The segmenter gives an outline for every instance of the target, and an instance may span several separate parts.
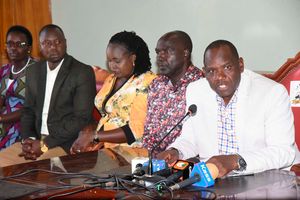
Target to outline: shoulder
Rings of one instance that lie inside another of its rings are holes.
[[[187,83],[189,83],[197,80],[203,77],[204,77],[203,71],[196,67],[192,65],[190,66],[189,66],[185,74],[184,78],[186,79]]]
[[[143,89],[143,90],[149,87],[150,84],[156,76],[153,72],[149,71],[144,73],[138,76],[134,77],[131,83],[132,86],[138,88]]]
[[[92,72],[93,70],[91,66],[81,62],[82,61],[79,61],[73,57],[69,55],[68,54],[65,58],[65,62],[68,64],[70,63],[71,66],[72,64],[71,69],[76,70],[88,71]]]
[[[46,65],[46,61],[44,60],[40,60],[42,61],[34,62],[33,62],[29,65],[28,66],[26,69],[26,71],[32,71],[39,70],[42,65]]]
[[[207,82],[206,78],[201,78],[192,82],[188,85],[187,90],[189,90],[200,89],[201,91],[204,90],[210,89],[210,87],[208,81]]]
[[[286,90],[286,89],[283,85],[272,80],[264,76],[249,70],[245,70],[242,74],[242,81],[246,82],[245,85],[248,85],[247,89],[253,92],[258,93],[262,93],[267,94],[271,92],[273,93],[275,91],[281,92],[285,92]],[[276,93],[272,94],[275,95],[276,95]]]
[[[158,76],[151,71],[148,71],[138,76],[137,79],[141,80],[140,81],[140,82],[144,82],[142,83],[148,85]]]
[[[3,65],[0,69],[0,75],[2,76],[9,72],[10,68],[11,70],[12,65],[10,64],[7,64]]]

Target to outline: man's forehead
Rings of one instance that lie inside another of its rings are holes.
[[[57,37],[61,38],[65,37],[63,35],[59,30],[55,29],[47,29],[49,30],[44,30],[41,34],[40,36],[43,37],[51,37],[49,38],[53,37]]]
[[[164,37],[160,39],[157,44],[157,47],[162,46],[162,45],[166,47],[174,47],[180,44],[179,43],[179,42],[176,38],[172,37]]]

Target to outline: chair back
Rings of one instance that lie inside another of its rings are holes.
[[[286,61],[274,74],[265,74],[266,77],[273,79],[273,80],[282,84],[285,86],[290,96],[292,109],[294,117],[295,131],[295,139],[298,147],[300,147],[300,52],[293,58],[291,58]]]
[[[107,77],[108,77],[109,73],[108,71],[101,68],[97,66],[93,66],[94,74],[95,72],[96,86],[96,92],[98,93],[102,87],[104,82]],[[94,106],[93,113],[93,118],[96,122],[100,122],[99,121],[101,117],[101,116],[97,108],[95,107]]]

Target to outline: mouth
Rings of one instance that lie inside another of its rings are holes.
[[[11,57],[17,57],[19,55],[15,53],[9,53],[7,54]]]
[[[119,74],[119,73],[120,72],[111,70],[111,74],[112,73],[116,76]]]
[[[220,91],[224,91],[228,89],[228,85],[223,83],[221,83],[217,85],[217,89]]]

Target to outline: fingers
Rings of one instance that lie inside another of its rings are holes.
[[[74,147],[72,147],[70,151],[70,153],[74,155],[75,154],[83,152],[81,150],[81,149]]]
[[[24,157],[25,156],[24,152],[20,152],[22,153],[18,154],[19,157]]]
[[[168,164],[171,166],[173,166],[176,162],[178,159],[178,158],[174,156],[175,157],[171,157],[168,161]]]

